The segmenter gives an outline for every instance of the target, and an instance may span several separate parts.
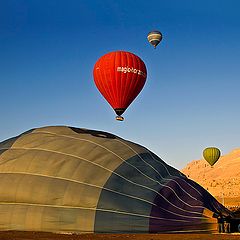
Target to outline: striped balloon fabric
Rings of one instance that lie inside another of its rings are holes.
[[[154,46],[155,49],[157,45],[161,42],[162,38],[162,33],[158,31],[153,31],[149,32],[149,33],[147,37],[150,44]]]
[[[196,183],[188,179],[177,170],[169,166],[153,153],[144,147],[106,132],[62,126],[53,126],[34,129],[0,143],[0,230],[43,231],[84,233],[88,232],[97,233],[117,233],[180,232],[199,231],[212,232],[217,231],[217,221],[216,217],[220,214],[227,216],[231,214],[206,191]]]

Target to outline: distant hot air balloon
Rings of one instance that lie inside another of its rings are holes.
[[[93,74],[95,83],[98,89],[103,96],[113,108],[117,115],[116,120],[122,121],[124,118],[121,116],[127,108],[138,95],[142,89],[145,83],[147,75],[146,67],[143,61],[139,57],[132,53],[123,51],[114,51],[106,54],[99,59],[96,63],[93,70]]]
[[[204,159],[212,166],[217,162],[220,157],[221,153],[219,149],[215,147],[209,147],[205,149],[204,148],[203,155]]]
[[[162,38],[162,33],[159,31],[152,31],[148,34],[147,38],[150,44],[154,46],[155,49],[157,45],[161,42]]]

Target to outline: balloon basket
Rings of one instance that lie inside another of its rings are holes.
[[[125,119],[121,116],[116,116],[116,120],[119,121],[123,121]]]

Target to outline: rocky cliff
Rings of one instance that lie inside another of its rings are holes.
[[[182,171],[187,177],[197,182],[212,194],[216,198],[227,207],[240,207],[240,148],[238,148],[225,155],[221,157],[216,164],[212,167],[203,159],[199,160],[195,160],[189,163]]]

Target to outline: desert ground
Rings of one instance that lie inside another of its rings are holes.
[[[34,239],[41,240],[53,240],[57,239],[64,240],[106,240],[111,239],[118,240],[122,239],[141,240],[158,240],[162,239],[167,240],[205,240],[231,240],[240,239],[240,234],[90,234],[72,235],[60,234],[37,232],[25,232],[8,231],[4,232],[0,232],[0,240],[36,240]]]

